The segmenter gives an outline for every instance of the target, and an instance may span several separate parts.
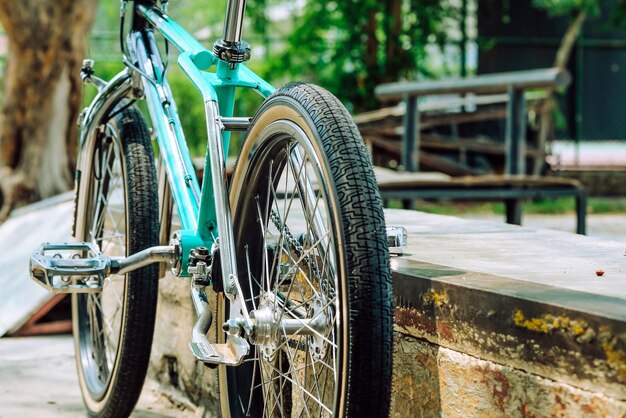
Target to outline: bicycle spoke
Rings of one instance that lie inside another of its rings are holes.
[[[285,234],[286,222],[283,221],[281,228],[276,228],[280,230],[279,241],[279,251],[275,255],[272,266],[272,271],[276,271],[276,264],[279,263],[282,258],[282,251],[284,247]],[[287,199],[285,199],[285,208],[283,214],[283,220],[287,219],[291,211],[293,200],[293,198],[289,200],[289,205],[287,205]],[[277,193],[272,183],[271,182],[272,186],[271,190],[273,199],[276,206],[277,216],[280,217],[280,213],[279,211]],[[287,190],[288,178],[289,178],[288,171],[285,176],[285,190]],[[303,164],[299,169],[297,176],[298,180],[302,172]],[[296,176],[294,171],[291,172],[295,179]],[[295,195],[291,192],[291,196]]]
[[[244,211],[247,227],[242,231],[254,230],[253,236],[250,232],[240,232],[241,264],[247,271],[246,302],[258,321],[273,321],[270,334],[258,334],[252,358],[244,360],[246,386],[239,389],[250,394],[231,401],[231,407],[243,403],[243,411],[250,416],[328,417],[334,414],[336,408],[339,373],[337,360],[340,351],[338,311],[335,241],[328,201],[320,177],[320,165],[310,148],[294,137],[287,137],[263,161],[263,168],[256,174],[260,180],[250,189]],[[280,325],[284,320],[290,325],[286,328]]]
[[[258,194],[255,198],[256,202],[257,210],[259,218],[259,224],[262,232],[263,240],[263,248],[267,248],[267,239],[266,241],[267,230],[266,223],[262,216],[259,201]],[[264,269],[262,275],[262,282],[263,280],[263,275],[265,278],[267,292],[270,288],[269,275],[269,269],[266,251],[263,251],[262,258],[262,262]]]
[[[253,360],[254,364],[253,367],[253,371],[252,378],[250,384],[249,396],[248,405],[247,409],[245,410],[247,415],[249,415],[251,410],[252,402],[254,394],[254,385],[259,359],[257,350],[255,350],[255,357]]]
[[[252,281],[255,280],[254,281],[260,289],[261,287],[260,283],[254,278],[250,267],[249,247],[247,244],[245,247],[246,256],[246,260],[248,275],[249,278],[248,283],[251,297],[250,298],[252,305],[254,310],[256,310],[256,306],[255,299],[259,296],[255,296],[252,285]]]
[[[332,415],[332,411],[325,405],[324,405],[322,401],[318,399],[300,383],[297,377],[297,373],[290,373],[294,375],[293,379],[287,376],[283,376],[289,380],[296,384],[300,392],[303,399],[305,409],[307,410],[307,416],[311,416],[310,412],[306,405],[306,401],[304,398],[304,394],[305,394],[316,403],[330,414]],[[290,363],[294,364],[295,362],[289,350],[286,350]],[[308,369],[305,364],[302,369],[306,371]],[[286,339],[287,337],[283,330],[283,335]]]

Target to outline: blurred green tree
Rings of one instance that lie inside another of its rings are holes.
[[[37,199],[51,196],[70,189],[73,176],[77,132],[76,123],[81,101],[81,82],[79,73],[86,45],[86,38],[96,10],[96,0],[42,0],[38,1],[0,1],[0,22],[6,32],[8,40],[8,49],[4,80],[3,104],[0,119],[0,220],[6,218],[12,209]]]
[[[570,16],[571,18],[567,29],[563,36],[562,40],[555,59],[554,66],[560,68],[566,67],[574,45],[579,35],[583,25],[588,16],[597,16],[600,12],[600,0],[533,0],[534,6],[541,9],[545,9],[550,16]]]
[[[294,27],[284,51],[272,59],[269,73],[307,81],[313,80],[330,90],[354,111],[368,110],[377,106],[377,101],[373,93],[375,87],[379,84],[404,78],[416,78],[418,74],[429,74],[424,61],[426,44],[444,45],[449,35],[449,25],[459,13],[458,6],[449,1],[433,0],[390,0],[383,2],[372,0],[339,1],[307,1],[301,16],[295,18]]]
[[[566,68],[572,50],[581,31],[584,23],[589,18],[593,18],[599,16],[601,12],[603,0],[532,0],[535,7],[546,10],[550,16],[570,16],[570,22],[563,36],[559,49],[555,58],[554,67]],[[615,0],[611,18],[614,24],[621,25],[626,19],[626,0]]]

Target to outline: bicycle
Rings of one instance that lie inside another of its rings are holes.
[[[76,243],[42,244],[31,258],[31,278],[54,292],[72,293],[73,326],[79,382],[89,416],[129,416],[136,403],[146,376],[154,326],[160,263],[168,263],[175,276],[189,277],[192,302],[199,318],[191,331],[190,353],[208,366],[218,366],[221,410],[224,416],[386,416],[389,409],[392,353],[392,290],[382,206],[369,158],[357,128],[341,103],[322,87],[294,82],[276,90],[243,64],[250,58],[250,46],[241,39],[245,0],[228,0],[223,37],[208,51],[166,14],[168,1],[136,0],[132,4],[132,25],[126,37],[124,29],[128,0],[121,0],[120,42],[125,69],[107,83],[94,75],[93,62],[86,60],[81,71],[82,80],[100,91],[80,116],[81,134],[75,185],[76,200],[74,228]],[[179,50],[178,64],[203,97],[207,124],[207,156],[201,188],[196,176],[167,78],[167,62],[159,51],[155,31]],[[234,116],[235,89],[251,89],[266,99],[253,117]],[[227,181],[225,164],[231,131],[246,132],[231,180]],[[213,319],[205,288],[212,287],[217,294],[217,334],[213,343],[206,337]],[[134,103],[145,99],[149,111],[152,132]],[[175,203],[182,229],[170,234],[169,225]],[[159,150],[158,175],[150,135],[155,135]]]

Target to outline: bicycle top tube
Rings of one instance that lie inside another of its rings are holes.
[[[274,87],[244,65],[238,65],[233,70],[226,62],[222,61],[206,48],[172,19],[159,9],[139,4],[137,9],[153,27],[159,31],[165,38],[181,51],[179,58],[179,63],[187,75],[202,94],[204,99],[216,100],[215,88],[224,87],[243,87],[255,89],[262,97],[267,97],[275,91]],[[218,66],[215,74],[208,74],[201,71],[208,69],[214,65]]]
[[[192,36],[168,16],[158,9],[139,4],[137,8],[148,21],[153,26],[170,42],[180,51],[190,53],[190,58],[197,67],[201,70],[205,70],[217,63],[218,59],[214,54],[209,51]]]

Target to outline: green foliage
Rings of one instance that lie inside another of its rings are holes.
[[[217,1],[181,0],[173,0],[169,2],[169,9],[168,14],[174,17],[178,22],[182,23],[185,29],[193,33],[203,28],[219,25],[221,27],[224,17],[226,5],[226,1],[221,0]],[[95,32],[117,32],[119,28],[120,8],[120,1],[110,1],[101,0],[98,5],[98,12],[93,30]],[[127,18],[129,21],[133,3],[129,2],[127,6]]]
[[[419,74],[428,75],[424,61],[426,45],[436,43],[442,45],[448,38],[448,17],[458,12],[448,1],[432,0],[393,0],[385,2],[370,0],[337,1],[308,1],[302,16],[296,18],[293,31],[289,37],[287,48],[272,61],[269,71],[272,75],[285,76],[319,83],[330,90],[354,110],[366,110],[377,106],[377,101],[372,93],[378,84],[405,78],[415,79]]]
[[[598,17],[601,13],[603,5],[605,10],[610,9],[609,21],[617,27],[626,25],[626,0],[612,0],[608,1],[598,0],[533,0],[533,5],[538,8],[546,10],[552,16],[559,16],[572,15],[584,11],[590,17]]]
[[[578,13],[582,11],[586,12],[589,16],[597,16],[600,12],[600,0],[533,0],[534,6],[546,10],[550,15],[555,16],[569,15],[574,13]]]
[[[626,25],[626,0],[617,0],[612,12],[610,19],[611,22],[614,26],[624,28]]]

